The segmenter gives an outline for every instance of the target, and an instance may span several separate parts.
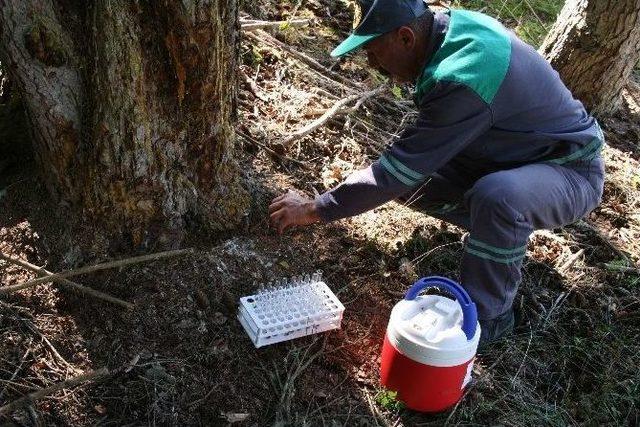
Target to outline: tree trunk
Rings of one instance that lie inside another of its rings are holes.
[[[7,65],[9,75],[20,87],[31,124],[36,155],[46,183],[52,194],[117,236],[129,236],[134,244],[180,242],[187,222],[193,221],[215,231],[236,226],[248,206],[248,196],[240,181],[238,168],[232,157],[233,152],[238,28],[236,0],[131,1],[127,0],[0,0],[0,60]]]
[[[555,24],[540,49],[576,96],[595,114],[604,115],[613,113],[620,107],[623,90],[640,56],[640,0],[567,0],[565,5]]]

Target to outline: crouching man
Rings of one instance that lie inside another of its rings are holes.
[[[578,220],[599,205],[603,190],[604,168],[600,153],[604,140],[599,124],[572,95],[546,60],[497,21],[480,13],[458,10],[435,14],[420,0],[358,0],[360,7],[354,32],[331,53],[340,56],[359,48],[366,50],[370,66],[390,75],[399,82],[415,82],[415,103],[420,113],[415,124],[406,128],[399,139],[392,143],[372,165],[351,175],[343,183],[312,200],[293,192],[275,198],[269,208],[272,223],[281,233],[290,226],[332,221],[362,213],[395,199],[433,216],[469,230],[461,265],[461,282],[477,305],[482,332],[480,341],[483,346],[512,331],[514,322],[512,304],[522,276],[521,269],[529,237],[535,229],[558,227]]]

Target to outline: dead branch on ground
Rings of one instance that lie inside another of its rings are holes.
[[[49,350],[55,359],[67,368],[73,372],[77,372],[77,369],[66,360],[58,351],[55,347],[40,330],[31,320],[22,316],[20,312],[13,307],[13,306],[2,301],[0,301],[0,305],[7,310],[11,311],[15,316],[17,320],[21,321],[32,333],[38,336]]]
[[[277,39],[266,32],[259,29],[256,33],[247,33],[246,36],[257,43],[265,43],[267,44],[285,51],[300,61],[306,64],[319,73],[334,83],[338,82],[350,91],[361,91],[363,86],[339,74],[328,69],[314,59]]]
[[[241,29],[246,32],[258,30],[266,28],[295,28],[307,26],[310,22],[310,19],[293,19],[295,20],[283,21],[271,21],[249,20],[240,20]]]
[[[53,281],[60,285],[90,296],[99,299],[115,304],[119,305],[128,309],[132,309],[136,306],[133,304],[87,287],[63,278],[54,278]],[[41,276],[51,276],[54,274],[45,269],[32,264],[28,262],[12,258],[0,252],[0,258],[11,263],[22,267],[28,270],[32,271]]]
[[[49,387],[40,389],[22,397],[1,407],[0,408],[0,415],[6,415],[24,406],[31,404],[60,390],[74,387],[83,383],[91,381],[95,381],[111,374],[105,367],[96,371],[85,373],[73,378],[53,385]]]
[[[338,114],[352,113],[358,109],[367,99],[384,91],[387,87],[384,85],[373,90],[359,94],[351,95],[338,101],[319,118],[306,126],[287,137],[280,143],[286,147],[289,147],[293,142],[303,137],[317,129],[326,123],[329,119]],[[356,100],[358,100],[355,106],[346,110],[341,110],[347,105]]]
[[[239,130],[235,130],[237,134],[248,142],[254,145],[259,148],[263,149],[269,153],[283,160],[289,161],[293,163],[297,164],[301,166],[307,166],[304,162],[287,156],[279,153],[247,134]]]
[[[58,279],[66,278],[78,275],[81,275],[103,270],[123,267],[140,263],[159,260],[165,258],[186,255],[193,252],[191,248],[178,250],[168,251],[128,258],[84,267],[44,276],[21,284],[10,286],[0,287],[0,294],[5,294],[12,293],[17,291],[35,286],[39,284],[54,281]]]

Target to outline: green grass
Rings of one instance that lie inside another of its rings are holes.
[[[497,18],[509,27],[515,30],[518,35],[525,41],[530,44],[537,47],[541,44],[548,31],[553,24],[564,3],[562,0],[500,0],[496,1],[486,0],[455,0],[452,5],[454,7],[480,11]]]
[[[396,412],[404,408],[404,404],[397,400],[397,392],[386,390],[381,390],[376,394],[375,399],[376,403],[385,409],[390,411]]]

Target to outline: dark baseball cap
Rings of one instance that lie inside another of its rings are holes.
[[[409,24],[429,10],[424,0],[354,0],[355,10],[353,28],[353,33],[331,52],[331,56],[338,57],[346,54],[360,47],[371,40],[404,25]]]

